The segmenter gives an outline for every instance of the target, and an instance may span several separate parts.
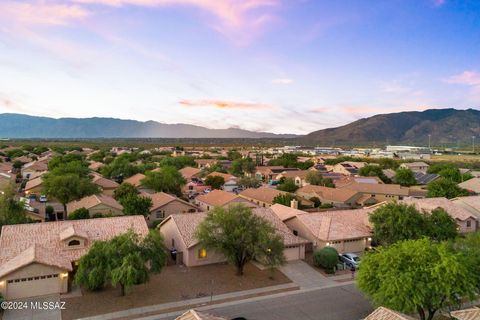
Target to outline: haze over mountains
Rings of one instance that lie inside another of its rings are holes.
[[[355,145],[397,143],[427,144],[429,134],[431,138],[432,145],[447,144],[470,144],[473,136],[480,137],[480,111],[472,109],[465,110],[447,109],[431,109],[421,112],[404,112],[378,115],[358,120],[343,126],[316,131],[304,136],[297,136],[289,134],[276,134],[265,132],[254,132],[235,128],[225,129],[210,129],[198,126],[186,124],[166,124],[153,121],[142,122],[133,120],[124,120],[109,118],[63,118],[57,119],[16,114],[0,114],[0,138],[155,138],[291,138],[293,143],[315,144],[322,145]],[[288,120],[284,129],[288,132]]]

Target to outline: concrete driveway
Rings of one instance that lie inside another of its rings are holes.
[[[45,307],[44,304],[51,302],[56,303],[60,303],[60,299],[59,295],[49,295],[40,297],[17,300],[22,302],[23,308],[19,310],[4,310],[3,320],[61,320],[61,311],[59,308],[55,308]]]
[[[335,282],[314,269],[309,265],[305,262],[301,260],[297,260],[295,261],[291,261],[278,269],[287,276],[290,280],[296,284],[302,289],[319,288],[331,286],[335,284]]]

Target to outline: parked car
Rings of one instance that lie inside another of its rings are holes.
[[[24,209],[30,212],[39,213],[39,209],[37,208],[35,208],[28,204],[25,204],[24,207]]]
[[[360,257],[357,255],[353,253],[345,253],[339,255],[340,260],[346,264],[347,266],[352,267],[358,268],[360,264]]]
[[[42,195],[39,197],[39,201],[43,203],[49,202],[48,201],[48,199],[46,195]]]

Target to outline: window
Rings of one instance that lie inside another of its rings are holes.
[[[199,259],[203,259],[207,258],[207,252],[205,248],[201,248],[203,249],[199,249],[198,253],[198,257]]]
[[[156,218],[159,219],[164,218],[165,214],[164,215],[164,211],[157,211],[156,214]]]
[[[298,231],[297,230],[293,230],[293,234],[296,236],[298,236]]]
[[[68,242],[68,246],[78,246],[80,245],[80,241],[78,240],[72,240]]]
[[[472,221],[468,220],[466,222],[466,227],[469,228],[471,227],[471,222]]]
[[[175,239],[172,238],[171,241],[171,245],[174,249],[175,245]]]

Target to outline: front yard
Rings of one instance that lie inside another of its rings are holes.
[[[260,270],[252,264],[246,264],[245,273],[242,277],[235,276],[235,267],[225,264],[217,264],[191,268],[176,266],[167,266],[160,274],[152,276],[147,284],[136,286],[130,289],[126,296],[120,296],[120,289],[110,287],[98,292],[89,292],[82,289],[83,297],[62,298],[66,303],[66,310],[61,311],[64,320],[90,316],[124,310],[139,307],[208,296],[213,290],[213,295],[277,285],[291,282],[288,278],[276,269],[273,280],[269,278],[270,270]]]

